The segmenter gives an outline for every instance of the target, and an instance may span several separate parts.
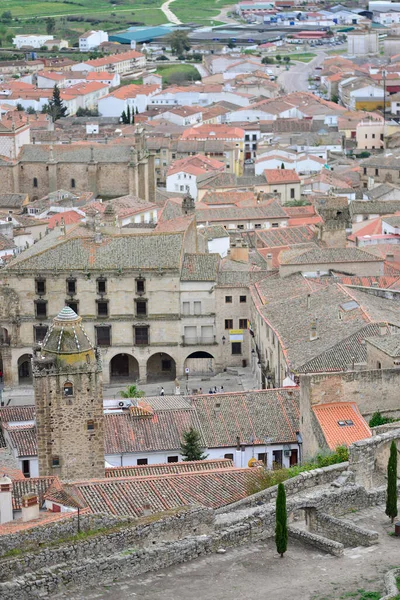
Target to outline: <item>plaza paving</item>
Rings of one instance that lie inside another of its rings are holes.
[[[61,600],[111,600],[117,598],[121,600],[333,600],[344,598],[360,599],[359,589],[384,593],[383,576],[388,569],[400,565],[400,539],[387,535],[393,528],[384,513],[384,507],[375,507],[350,514],[346,518],[361,526],[378,531],[380,536],[378,545],[365,548],[347,548],[343,557],[336,558],[290,540],[288,552],[282,560],[276,555],[273,538],[267,542],[227,550],[226,554],[214,554],[164,570],[110,583],[104,586],[93,587],[76,592],[70,591],[55,596]]]

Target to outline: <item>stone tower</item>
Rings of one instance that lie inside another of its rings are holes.
[[[191,193],[187,193],[183,198],[182,203],[182,214],[185,215],[190,215],[195,213],[195,201],[190,194]]]
[[[35,350],[33,361],[33,371],[36,413],[39,468],[40,476],[58,475],[62,480],[78,480],[104,477],[104,425],[101,365],[96,352],[82,325],[82,320],[70,307],[65,307],[53,321],[41,346]]]

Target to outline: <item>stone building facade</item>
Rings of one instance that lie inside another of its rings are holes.
[[[6,386],[30,384],[32,379],[30,363],[32,346],[43,341],[52,319],[58,312],[60,306],[68,305],[83,318],[89,338],[94,340],[101,353],[104,383],[160,382],[185,377],[187,367],[190,374],[210,374],[218,372],[229,366],[241,366],[248,357],[247,333],[248,299],[245,292],[238,291],[226,314],[219,307],[225,308],[225,296],[234,296],[230,289],[219,292],[220,255],[204,253],[202,236],[198,236],[195,222],[189,219],[184,231],[134,233],[105,226],[93,230],[89,227],[74,226],[66,233],[57,228],[13,260],[3,272],[2,306],[1,321],[4,342],[1,348],[2,367]],[[230,338],[230,329],[244,329],[242,344],[232,345]],[[241,302],[239,296],[246,296],[246,302]],[[229,288],[235,289],[234,277]],[[232,320],[225,324],[225,317]]]
[[[154,156],[148,152],[142,132],[135,135],[134,143],[124,144],[77,143],[52,145],[38,144],[26,144],[15,160],[0,160],[0,176],[4,193],[28,193],[31,200],[41,198],[58,189],[88,191],[104,198],[113,198],[129,194],[138,196],[145,200],[154,201],[156,188]]]
[[[104,423],[101,366],[99,356],[82,326],[81,319],[68,307],[64,307],[51,324],[42,345],[38,348],[32,361],[34,381],[39,469],[39,476],[48,476],[57,475],[63,480],[72,480],[104,477]]]

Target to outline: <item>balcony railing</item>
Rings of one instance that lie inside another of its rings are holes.
[[[183,345],[209,345],[216,344],[215,336],[197,336],[191,337],[183,336]]]

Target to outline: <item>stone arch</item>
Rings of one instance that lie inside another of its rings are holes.
[[[32,384],[32,369],[31,362],[32,354],[22,354],[18,359],[17,363],[18,373],[18,383],[22,385],[27,384]]]
[[[110,361],[109,365],[110,383],[121,382],[133,382],[139,379],[139,364],[136,358],[130,354],[126,353],[119,353],[114,355]]]
[[[208,352],[204,351],[197,351],[192,353],[186,358],[184,366],[185,368],[189,368],[190,375],[211,375],[215,373],[215,359],[213,355]]]
[[[170,355],[162,352],[151,355],[147,362],[147,382],[168,381],[176,379],[176,362]]]

